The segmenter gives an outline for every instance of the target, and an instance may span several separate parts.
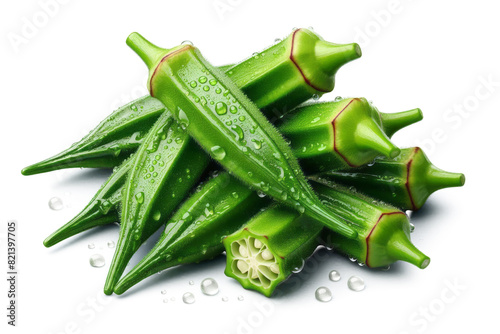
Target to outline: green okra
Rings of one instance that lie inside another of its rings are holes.
[[[314,220],[287,207],[273,205],[255,216],[241,229],[224,239],[223,243],[226,251],[227,264],[224,274],[239,281],[244,288],[256,290],[269,297],[280,283],[290,276],[295,269],[301,267],[304,260],[311,256],[319,244],[323,226]]]
[[[380,155],[393,158],[399,154],[400,150],[390,141],[389,136],[384,133],[386,129],[391,136],[399,129],[422,119],[421,111],[417,109],[405,112],[392,114],[381,113],[369,102],[364,98],[349,98],[334,102],[316,103],[295,109],[293,117],[280,126],[280,130],[284,136],[290,140],[297,157],[301,160],[301,166],[309,173],[360,166],[368,163]]]
[[[167,108],[171,109],[179,122],[200,145],[207,152],[225,168],[251,187],[256,188],[276,199],[320,221],[337,232],[354,239],[357,233],[323,206],[308,184],[291,150],[279,133],[260,112],[257,106],[250,101],[230,79],[207,62],[196,48],[190,45],[183,45],[167,50],[156,47],[137,33],[132,33],[127,40],[127,44],[144,60],[150,71],[148,85],[151,95],[162,101]],[[316,37],[316,44],[323,47],[320,51],[325,54],[330,51],[327,43]],[[318,62],[325,59],[316,54]],[[331,50],[335,50],[335,45],[330,45]]]
[[[310,178],[326,184],[334,184],[338,183],[356,187],[359,191],[404,210],[417,210],[421,208],[429,196],[434,192],[443,188],[464,186],[465,180],[464,174],[447,172],[437,168],[428,159],[423,150],[417,147],[402,149],[401,154],[395,158],[391,159],[379,157],[371,164],[354,169],[326,172]]]
[[[313,187],[324,204],[352,226],[359,233],[355,239],[350,239],[326,229],[317,222],[288,208],[276,206],[272,206],[254,217],[241,229],[224,239],[227,261],[225,273],[240,282],[243,287],[261,292],[267,296],[271,295],[279,283],[289,277],[296,268],[300,268],[302,263],[313,254],[318,245],[323,244],[334,247],[340,252],[353,256],[369,267],[381,267],[389,265],[398,260],[409,262],[423,269],[428,265],[430,260],[410,242],[410,227],[408,218],[402,211],[358,193],[345,187],[328,187],[314,182]]]
[[[352,226],[358,233],[357,239],[349,239],[326,230],[323,239],[327,245],[332,246],[341,252],[353,257],[370,268],[385,267],[399,260],[408,262],[422,269],[426,268],[430,264],[430,259],[414,246],[410,240],[410,225],[408,217],[403,211],[385,203],[377,201],[354,190],[335,185],[327,186],[315,182],[314,187],[318,192],[321,199],[327,206],[348,221],[352,222]]]
[[[116,283],[122,274],[129,261],[140,246],[145,241],[163,224],[165,220],[190,190],[197,182],[208,165],[209,159],[203,150],[197,145],[174,119],[171,112],[167,110],[162,114],[148,133],[138,150],[131,159],[132,163],[123,193],[120,232],[114,255],[109,270],[104,289],[104,294],[111,294]]]
[[[313,43],[318,37],[307,29],[298,29],[281,42],[274,45],[238,64],[218,67],[255,103],[267,117],[274,120],[313,96],[318,96],[333,89],[334,85],[334,75],[342,65],[360,56],[361,52],[357,44],[336,45],[330,44]],[[117,165],[137,149],[147,131],[166,108],[161,102],[150,96],[144,96],[116,110],[104,120],[88,135],[64,151],[48,159],[24,168],[22,174],[29,175],[65,168],[76,167],[110,168]],[[318,52],[318,57],[313,56],[314,52]]]
[[[180,264],[195,263],[212,258],[222,253],[223,249],[222,239],[237,230],[267,202],[266,198],[262,198],[225,172],[221,173],[201,186],[198,191],[185,201],[168,221],[165,229],[156,245],[137,265],[120,280],[113,290],[117,294],[122,294],[135,284],[152,275],[163,270]]]

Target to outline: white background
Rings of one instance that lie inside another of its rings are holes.
[[[2,1],[0,8],[1,35],[0,90],[2,159],[0,203],[1,253],[5,254],[6,221],[13,218],[18,221],[19,267],[18,328],[6,326],[6,280],[0,284],[2,333],[66,333],[180,332],[205,333],[280,333],[285,332],[388,333],[499,332],[497,241],[499,230],[498,203],[498,136],[500,88],[499,8],[494,1],[371,0],[367,1],[256,1],[244,0],[168,1],[61,1],[45,19],[43,1]],[[239,61],[270,45],[275,38],[287,36],[294,27],[311,27],[328,41],[340,43],[359,42],[364,56],[339,70],[335,93],[324,96],[323,100],[340,96],[365,96],[386,113],[421,107],[426,119],[393,137],[401,147],[421,145],[438,167],[467,174],[464,188],[444,190],[432,196],[424,209],[411,217],[416,227],[412,241],[432,258],[431,265],[423,271],[401,262],[386,272],[364,269],[338,255],[317,257],[308,262],[304,273],[293,276],[294,288],[288,289],[283,297],[269,299],[243,288],[223,274],[224,259],[180,268],[150,279],[121,297],[106,297],[101,293],[108,266],[98,269],[90,267],[87,259],[94,253],[102,253],[109,264],[113,252],[105,244],[117,238],[118,226],[106,227],[73,238],[50,249],[44,248],[41,240],[80,211],[110,173],[106,171],[72,170],[22,177],[20,168],[56,153],[83,136],[116,107],[145,93],[145,64],[124,44],[128,34],[136,30],[160,46],[169,47],[189,39],[216,65]],[[215,298],[202,295],[198,289],[201,279],[213,276],[219,283],[221,292]],[[366,279],[366,291],[356,293],[347,289],[347,278],[354,273]],[[314,290],[322,284],[332,289],[335,298],[328,304],[314,300]],[[53,195],[61,198],[66,206],[60,211],[49,210],[48,201]],[[180,296],[189,290],[196,295],[196,303],[184,305]],[[329,270],[340,270],[343,280],[335,283],[328,280]],[[36,22],[38,30],[22,34],[26,22]],[[23,38],[22,44],[13,45],[12,37]],[[91,251],[86,246],[92,241],[97,247]],[[5,268],[6,256],[2,255],[0,267]],[[458,290],[450,291],[448,285],[459,285]],[[177,300],[162,303],[164,297]]]

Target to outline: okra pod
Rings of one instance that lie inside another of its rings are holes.
[[[154,247],[137,265],[120,280],[113,290],[117,294],[121,294],[142,280],[165,269],[181,264],[194,263],[209,259],[223,252],[222,239],[238,229],[268,201],[262,198],[225,172],[222,172],[209,180],[181,205],[174,215],[168,220],[165,230]]]
[[[115,285],[134,253],[139,249],[140,245],[156,231],[189,191],[197,182],[209,163],[209,158],[205,153],[189,136],[174,119],[171,112],[167,110],[159,118],[146,136],[142,144],[132,158],[132,163],[123,193],[120,232],[114,255],[109,270],[104,289],[104,294],[111,294]]]
[[[420,209],[432,193],[443,188],[464,186],[465,180],[464,174],[447,172],[437,168],[428,159],[423,150],[417,147],[402,149],[401,154],[395,158],[391,159],[379,157],[371,164],[354,169],[337,171],[329,171],[310,178],[326,184],[334,184],[338,183],[355,187],[361,192],[404,210],[416,210]]]
[[[296,155],[301,161],[301,166],[309,173],[315,173],[329,170],[342,169],[364,165],[381,155],[393,158],[399,154],[400,150],[390,141],[389,136],[384,133],[385,128],[391,135],[401,128],[422,119],[422,115],[419,109],[406,112],[391,114],[380,113],[373,105],[364,98],[349,98],[334,102],[318,103],[296,108],[293,113],[293,117],[289,119],[279,128],[283,135],[289,139]]]
[[[240,282],[243,287],[261,292],[267,296],[271,295],[279,283],[289,277],[296,268],[300,268],[303,262],[312,254],[319,244],[325,244],[334,247],[338,251],[352,256],[369,267],[380,267],[389,265],[398,260],[409,262],[423,269],[428,265],[430,260],[410,242],[410,227],[408,218],[402,211],[379,202],[345,187],[329,187],[314,183],[313,187],[324,204],[349,223],[359,233],[355,239],[347,238],[322,227],[319,223],[288,208],[273,206],[254,217],[241,229],[224,239],[227,261],[225,273]]]
[[[277,118],[313,96],[318,96],[333,89],[335,72],[344,64],[360,56],[361,52],[357,44],[335,45],[321,41],[313,44],[319,37],[307,29],[298,29],[283,40],[238,64],[218,67],[254,102],[268,118]],[[25,176],[64,168],[79,167],[108,168],[116,166],[137,149],[147,131],[154,123],[165,108],[161,102],[150,96],[144,96],[116,110],[104,120],[88,135],[64,151],[50,158],[27,167],[22,172]],[[328,48],[328,50],[318,50],[318,57],[313,57],[316,48]]]
[[[323,206],[308,184],[291,150],[279,133],[260,112],[257,108],[230,79],[207,62],[196,48],[190,45],[181,45],[169,50],[162,49],[150,43],[137,33],[133,33],[127,38],[127,43],[143,60],[150,70],[148,85],[151,95],[162,101],[167,108],[172,110],[178,121],[200,145],[207,152],[224,167],[249,186],[260,190],[272,197],[316,219],[337,232],[354,239],[357,233]],[[326,54],[330,51],[323,41],[324,48],[318,50]]]

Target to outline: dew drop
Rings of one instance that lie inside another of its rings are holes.
[[[212,154],[214,158],[214,159],[218,160],[222,160],[225,158],[226,154],[225,150],[222,147],[218,146],[213,146],[211,149]]]
[[[236,192],[232,192],[232,197],[236,199],[239,197],[238,193]]]
[[[229,300],[227,296],[224,296],[220,299],[224,302],[227,302]]]
[[[273,41],[276,43],[278,43],[282,41],[280,38],[277,38]]]
[[[332,300],[332,292],[326,287],[320,287],[316,289],[315,294],[315,298],[319,301],[324,302],[328,302]]]
[[[250,140],[253,142],[255,149],[259,150],[260,148],[261,150],[262,145],[262,141],[255,139]]]
[[[107,244],[108,248],[114,248],[115,246],[115,242],[113,241],[108,241]]]
[[[334,282],[336,282],[340,280],[341,278],[341,276],[339,272],[335,270],[331,270],[333,271],[330,271],[329,275],[329,279]]]
[[[313,94],[312,97],[312,99],[316,101],[317,100],[319,100],[320,96],[317,94]]]
[[[89,260],[90,265],[93,267],[99,268],[104,266],[105,265],[105,261],[103,256],[99,254],[95,254],[91,256]]]
[[[190,82],[190,86],[193,88],[197,87],[197,82],[193,80],[193,81]]]
[[[415,225],[412,223],[410,223],[410,233],[414,232],[415,228]]]
[[[161,290],[161,294],[165,295],[167,292],[167,290]]]
[[[178,111],[178,117],[179,123],[182,129],[185,130],[189,124],[189,120],[186,114],[183,110],[179,108]]]
[[[195,301],[195,297],[192,293],[188,292],[182,296],[182,298],[183,302],[187,304],[193,304]]]
[[[211,86],[215,86],[217,84],[217,80],[215,79],[211,79],[209,82],[209,83]]]
[[[88,245],[88,249],[94,249],[95,248],[95,244],[93,243],[89,243]]]
[[[144,201],[144,193],[142,192],[140,192],[135,195],[135,200],[136,198],[137,203],[142,204]]]
[[[160,211],[156,211],[154,212],[152,217],[154,221],[159,221],[161,218],[161,213]]]
[[[305,263],[305,262],[302,258],[302,261],[300,265],[301,266],[295,267],[292,271],[292,273],[298,273],[303,270]]]
[[[218,284],[213,278],[205,278],[201,283],[201,290],[203,294],[211,296],[218,294],[219,291]]]
[[[348,281],[347,284],[350,290],[358,292],[364,290],[365,286],[364,280],[361,278],[357,276],[351,276]]]
[[[215,107],[215,109],[218,115],[223,115],[227,113],[227,105],[223,102],[218,102]]]
[[[233,105],[231,105],[229,109],[229,110],[232,114],[236,114],[237,112],[237,108]]]
[[[265,193],[261,191],[257,191],[257,193],[258,197],[262,198],[266,197],[266,194]]]
[[[192,280],[191,280],[187,283],[190,285],[194,285],[194,281]]]
[[[244,299],[245,298],[241,295],[240,295],[237,297],[238,301],[243,301]]]
[[[131,110],[136,111],[138,111],[138,109],[136,105],[134,104],[131,105]]]
[[[205,76],[201,76],[198,80],[199,82],[203,84],[203,83],[207,82],[207,78]]]
[[[349,260],[352,262],[357,262],[357,259],[355,257],[349,256]]]
[[[181,42],[181,45],[191,45],[192,47],[193,43],[189,40],[185,40]]]
[[[50,209],[57,211],[63,209],[63,204],[62,200],[58,197],[53,197],[49,200],[48,204]]]
[[[343,98],[341,96],[337,96],[334,100],[336,102],[338,102],[342,100]]]

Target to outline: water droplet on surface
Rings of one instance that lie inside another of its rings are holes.
[[[225,296],[220,299],[224,302],[227,302],[229,300],[227,296]]]
[[[336,102],[338,102],[342,100],[343,98],[341,96],[337,96],[334,100]]]
[[[278,43],[282,41],[280,38],[277,38],[273,41],[276,43]]]
[[[302,261],[300,265],[301,266],[295,267],[292,271],[292,273],[298,273],[303,270],[305,263],[305,262],[302,258]]]
[[[201,76],[198,80],[199,82],[203,84],[203,83],[207,82],[207,78],[205,76]]]
[[[194,80],[190,82],[190,86],[193,88],[197,87],[197,85],[196,80],[195,82]]]
[[[213,146],[211,149],[212,154],[214,158],[214,159],[218,160],[222,160],[225,158],[226,154],[225,150],[222,147],[218,146]]]
[[[144,201],[144,193],[142,192],[140,192],[135,195],[135,200],[136,198],[137,203],[142,204]]]
[[[192,293],[188,292],[182,296],[182,298],[183,302],[187,304],[193,304],[195,301],[195,297]]]
[[[94,249],[95,248],[95,244],[93,243],[89,243],[88,245],[88,249]]]
[[[329,279],[334,282],[336,282],[340,280],[341,278],[341,276],[339,272],[335,270],[331,270],[333,271],[330,271],[329,275]]]
[[[168,298],[164,298],[166,299],[163,299],[163,303],[168,303]]]
[[[187,283],[190,285],[194,285],[194,281],[192,280],[191,280]]]
[[[175,297],[171,297],[170,299],[171,301],[175,301],[177,299]]]
[[[319,100],[320,96],[317,94],[313,94],[312,97],[313,100]]]
[[[257,191],[258,197],[262,198],[266,197],[266,194],[265,193],[261,191]]]
[[[358,292],[364,290],[365,286],[364,280],[361,278],[357,276],[351,276],[348,281],[347,284],[350,290]]]
[[[236,199],[239,197],[238,193],[236,192],[232,192],[232,197]]]
[[[115,246],[115,242],[113,241],[108,241],[107,244],[108,248],[114,248]]]
[[[181,42],[181,45],[191,45],[192,47],[193,43],[189,40],[185,40]]]
[[[412,223],[408,224],[410,225],[410,233],[414,232],[415,228],[415,225]]]
[[[159,221],[161,218],[161,212],[159,211],[155,211],[157,212],[154,212],[152,217],[154,221]]]
[[[215,79],[211,79],[209,82],[209,83],[211,86],[215,86],[217,84],[217,80]]]
[[[218,294],[219,291],[218,284],[213,278],[205,278],[201,283],[201,290],[203,294],[211,296]]]
[[[64,208],[62,207],[64,206],[62,200],[58,197],[53,197],[49,200],[48,204],[50,209],[57,211],[58,211]]]
[[[95,254],[91,256],[89,260],[90,265],[93,267],[99,268],[104,266],[105,265],[105,261],[103,256],[99,254]]]
[[[332,300],[332,292],[326,287],[319,287],[315,292],[315,298],[319,301],[324,302],[328,302]]]
[[[161,294],[165,295],[167,292],[167,290],[161,290]]]
[[[240,301],[243,301],[244,299],[245,298],[241,295],[236,298]]]
[[[237,108],[233,105],[231,105],[229,109],[229,110],[232,114],[236,114],[237,112]]]
[[[355,257],[349,256],[349,260],[352,262],[357,262],[357,259]]]

